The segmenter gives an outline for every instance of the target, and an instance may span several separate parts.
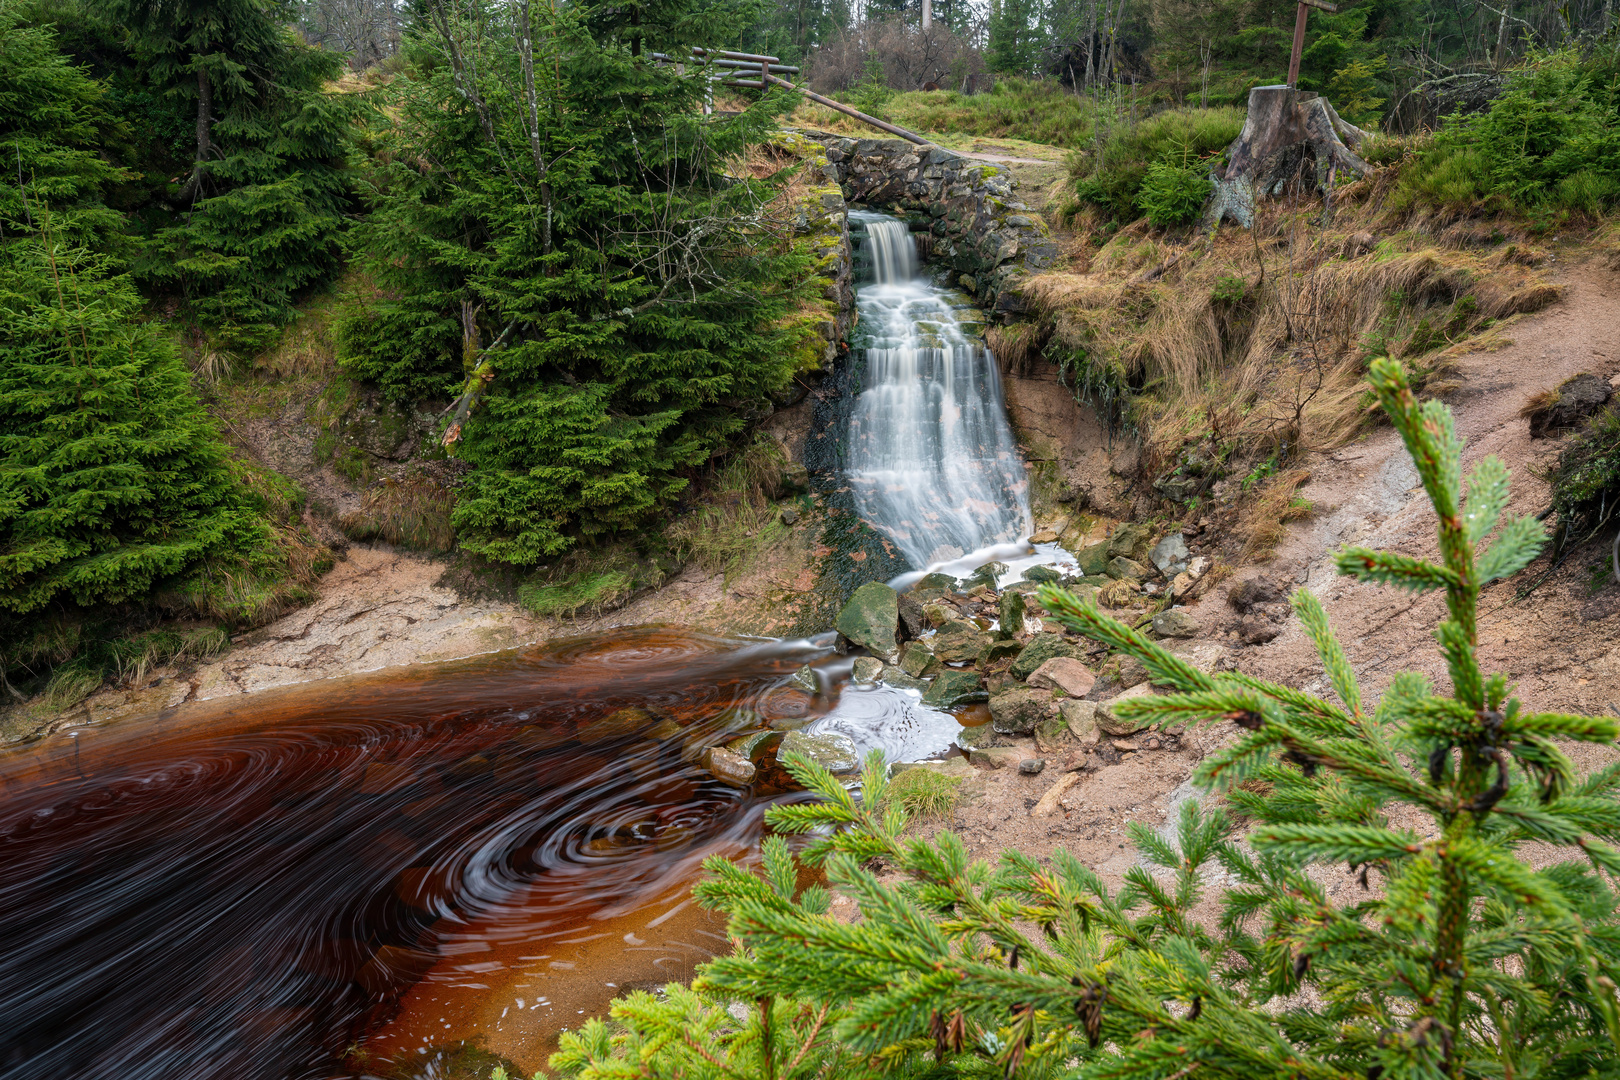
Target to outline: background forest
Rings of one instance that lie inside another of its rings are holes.
[[[229,402],[274,385],[314,385],[320,416],[362,399],[429,419],[410,450],[423,471],[379,481],[364,455],[318,440],[316,452],[375,491],[344,532],[442,551],[515,574],[539,611],[565,610],[657,580],[667,556],[730,559],[725,520],[701,516],[705,492],[722,491],[747,514],[780,471],[752,429],[820,358],[805,345],[827,302],[810,250],[795,232],[792,167],[765,146],[796,101],[787,93],[731,95],[719,116],[705,113],[706,87],[648,59],[697,44],[767,51],[804,68],[808,83],[925,130],[1022,138],[1069,150],[1082,228],[1182,227],[1202,203],[1209,161],[1235,136],[1247,88],[1282,78],[1295,9],[1283,0],[992,0],[938,0],[926,32],[916,2],[708,0],[602,3],[183,0],[0,0],[0,691],[18,700],[45,691],[53,708],[168,657],[204,654],[307,598],[329,561],[306,492],[241,449]],[[1620,190],[1614,14],[1607,1],[1374,0],[1313,17],[1301,84],[1328,92],[1346,117],[1391,134],[1375,161],[1396,163],[1406,203],[1533,219],[1550,228],[1603,215]],[[629,556],[575,572],[613,544]]]

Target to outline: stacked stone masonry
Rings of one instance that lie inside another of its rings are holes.
[[[867,206],[910,220],[914,231],[932,235],[932,258],[946,261],[957,274],[957,284],[975,295],[986,309],[1005,315],[1020,312],[1023,304],[1013,282],[1023,273],[1048,269],[1058,258],[1058,249],[1042,220],[1013,195],[1018,181],[1005,167],[969,159],[937,146],[920,146],[898,139],[856,139],[810,130],[793,133],[824,147],[824,164],[813,162],[827,182],[838,184],[840,202]]]

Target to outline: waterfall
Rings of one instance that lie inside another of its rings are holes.
[[[880,214],[853,212],[850,223],[865,230],[864,252],[874,280],[857,289],[858,343],[865,346],[865,377],[849,426],[846,470],[860,517],[889,537],[915,568],[968,560],[973,554],[1000,545],[1022,544],[1032,529],[1027,479],[1007,421],[995,359],[958,312],[977,314],[965,297],[932,286],[920,276],[915,247],[905,223]],[[985,552],[979,562],[1001,555]]]

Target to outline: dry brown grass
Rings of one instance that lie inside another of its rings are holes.
[[[1257,497],[1248,502],[1239,519],[1239,533],[1245,537],[1239,558],[1245,562],[1266,560],[1286,534],[1285,523],[1309,517],[1312,512],[1312,505],[1297,494],[1299,488],[1309,480],[1310,472],[1301,468],[1286,471],[1265,482]]]
[[[338,524],[346,536],[359,541],[378,540],[419,550],[446,552],[454,548],[455,532],[450,519],[457,498],[451,483],[424,470],[418,470],[402,477],[385,479],[367,493],[360,509],[342,515]]]

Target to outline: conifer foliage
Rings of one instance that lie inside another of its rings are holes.
[[[410,51],[415,71],[394,84],[389,120],[376,134],[379,166],[370,178],[372,215],[356,236],[376,291],[341,328],[343,363],[395,397],[464,391],[445,438],[475,466],[454,517],[463,546],[493,560],[530,565],[591,537],[633,528],[685,489],[689,475],[760,413],[797,367],[784,321],[809,279],[808,268],[785,241],[792,228],[767,209],[777,184],[727,173],[730,163],[769,132],[780,110],[772,100],[721,122],[700,113],[703,84],[653,62],[653,51],[676,53],[721,33],[714,12],[683,1],[626,8],[595,3],[531,9],[527,1],[467,9],[430,0]]]
[[[20,240],[0,248],[0,612],[30,613],[52,604],[87,607],[138,598],[211,556],[232,554],[265,543],[265,526],[245,503],[231,478],[223,446],[190,388],[189,374],[166,339],[135,321],[141,304],[127,278],[107,275],[104,259],[50,241],[48,234],[37,241]]]
[[[1369,380],[1408,447],[1439,520],[1439,562],[1350,547],[1337,557],[1342,574],[1446,596],[1447,616],[1435,631],[1453,686],[1442,695],[1417,673],[1397,676],[1375,707],[1367,702],[1316,598],[1300,589],[1292,604],[1320,655],[1337,701],[1236,673],[1206,674],[1059,588],[1042,587],[1042,604],[1067,626],[1139,659],[1167,694],[1120,703],[1120,714],[1142,724],[1234,720],[1245,733],[1199,765],[1197,781],[1221,788],[1251,824],[1242,844],[1224,813],[1186,802],[1170,836],[1132,824],[1141,859],[1117,893],[1061,849],[1048,864],[1008,851],[995,866],[969,860],[958,838],[905,839],[901,810],[882,810],[886,770],[874,754],[859,800],[809,760],[788,765],[821,801],[773,808],[768,819],[778,832],[811,837],[800,856],[861,907],[857,923],[829,919],[819,893],[791,899],[792,874],[772,855],[763,883],[716,859],[702,898],[728,913],[736,951],[704,968],[693,990],[711,1001],[775,1002],[797,1042],[811,1016],[841,1049],[840,1067],[998,1076],[1309,1078],[1313,1079],[1620,1076],[1620,1023],[1615,1000],[1620,934],[1610,876],[1620,873],[1620,765],[1578,777],[1558,741],[1613,742],[1620,730],[1614,719],[1534,712],[1512,697],[1505,675],[1482,673],[1475,655],[1479,587],[1526,565],[1544,541],[1534,520],[1499,520],[1508,500],[1508,470],[1488,457],[1463,478],[1450,412],[1438,402],[1417,403],[1398,364],[1377,360]],[[692,1075],[774,1076],[755,1026],[675,1051],[682,1030],[700,1031],[694,998],[657,1007],[641,998],[614,1008],[630,1034],[611,1039],[599,1025],[567,1038],[555,1063],[583,1079]],[[1360,874],[1366,890],[1342,906],[1323,887],[1324,872]],[[1219,873],[1227,880],[1217,918],[1195,911]],[[1521,857],[1528,844],[1540,846],[1539,870]],[[683,1072],[681,1054],[707,1059]]]

